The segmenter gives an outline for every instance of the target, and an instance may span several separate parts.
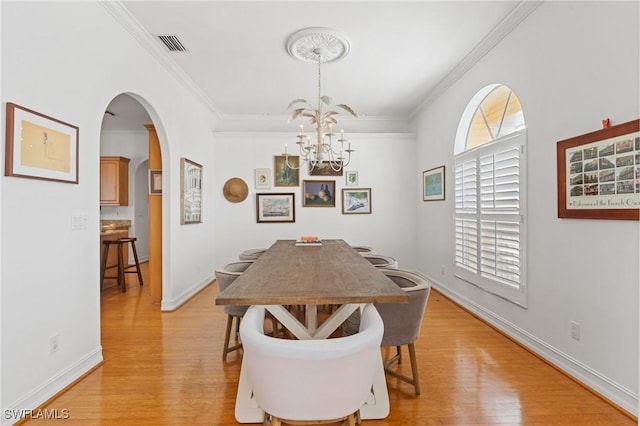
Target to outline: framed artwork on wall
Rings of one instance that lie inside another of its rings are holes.
[[[6,110],[5,176],[11,176],[78,184],[79,158],[78,154],[79,144],[79,128],[75,126],[24,107],[7,102]]]
[[[287,187],[300,185],[299,180],[299,156],[290,156],[281,155],[277,156],[274,156],[274,186],[278,187],[287,186]]]
[[[335,207],[335,181],[327,180],[303,180],[303,207]]]
[[[423,201],[428,201],[445,200],[445,165],[427,170],[423,172]]]
[[[358,186],[358,172],[356,171],[345,171],[346,180],[345,184],[347,185],[345,186]]]
[[[331,165],[331,161],[322,161],[313,165],[309,164],[309,176],[342,176],[343,174],[342,161],[337,161],[333,163],[341,165],[338,171],[334,170]]]
[[[150,169],[149,172],[149,195],[162,195],[162,170]]]
[[[181,158],[181,224],[202,223],[202,184],[203,166],[185,158]]]
[[[257,223],[272,223],[295,222],[295,193],[258,193],[256,196],[256,209]]]
[[[640,221],[640,119],[620,124],[606,127],[600,130],[557,142],[557,172],[558,218],[564,218],[631,220]]]
[[[372,210],[371,201],[371,188],[352,188],[346,189],[342,189],[342,214],[371,214]]]
[[[267,168],[259,168],[255,170],[255,189],[271,189],[271,170]]]

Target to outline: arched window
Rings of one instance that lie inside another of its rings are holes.
[[[467,106],[459,124],[455,146],[455,255],[454,274],[458,277],[524,307],[527,307],[525,265],[525,216],[526,199],[525,172],[526,134],[524,117],[519,99],[507,86],[495,84],[481,89]]]

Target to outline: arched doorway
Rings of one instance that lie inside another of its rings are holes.
[[[162,296],[162,191],[152,193],[149,189],[149,169],[162,170],[161,150],[152,119],[153,111],[143,99],[135,95],[123,93],[115,97],[107,106],[102,123],[100,145],[100,155],[122,157],[129,160],[128,173],[128,199],[126,205],[100,206],[101,224],[109,223],[114,221],[128,230],[138,239],[136,245],[140,261],[148,261],[150,281],[145,283],[146,290],[151,294],[154,303],[160,303]]]

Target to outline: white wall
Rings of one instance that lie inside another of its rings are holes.
[[[255,190],[254,168],[269,168],[273,174],[274,155],[281,155],[284,151],[284,144],[288,143],[290,154],[295,141],[297,125],[292,124],[292,133],[220,133],[215,135],[214,172],[212,184],[215,188],[215,258],[217,262],[213,267],[220,267],[229,262],[237,261],[239,252],[249,248],[268,247],[277,239],[296,239],[303,235],[316,235],[324,239],[336,238],[343,239],[353,245],[370,245],[379,253],[395,257],[402,268],[415,268],[415,227],[416,223],[415,200],[420,194],[417,184],[420,180],[415,171],[415,139],[413,135],[403,134],[349,134],[354,150],[351,162],[345,169],[358,171],[360,188],[371,188],[372,214],[342,215],[341,191],[345,186],[345,177],[309,176],[307,170],[300,170],[300,185],[303,180],[336,180],[336,207],[302,207],[302,187],[273,187],[269,190]],[[256,193],[295,193],[295,223],[256,223]],[[225,182],[232,177],[240,177],[249,185],[249,194],[242,203],[231,203],[224,198],[222,190]]]
[[[416,121],[418,145],[418,168],[427,168],[442,164],[447,165],[447,202],[426,203],[419,208],[418,262],[421,270],[431,277],[442,290],[629,411],[637,415],[638,383],[638,338],[639,222],[621,221],[558,219],[556,197],[556,141],[601,129],[601,120],[609,116],[616,125],[639,117],[639,59],[638,2],[545,2],[491,52],[420,114]],[[482,291],[453,277],[453,146],[458,123],[466,105],[477,91],[490,83],[504,83],[520,97],[528,130],[528,256],[529,308],[525,310]],[[569,324],[573,319],[582,325],[581,341],[570,340]]]
[[[215,117],[138,43],[104,7],[94,2],[2,2],[1,31],[1,102],[13,102],[80,127],[79,185],[2,176],[2,192],[0,196],[1,237],[0,364],[2,409],[34,408],[101,361],[99,274],[99,167],[101,122],[107,105],[119,93],[131,93],[144,104],[158,129],[162,148],[165,185],[163,200],[163,308],[175,306],[212,279],[207,267],[214,258],[212,239],[213,221],[187,227],[179,224],[179,180],[180,158],[185,156],[204,165],[205,170],[213,166],[211,143]],[[89,229],[72,231],[70,225],[73,214],[87,215]],[[59,352],[49,354],[49,338],[59,335]],[[212,211],[213,192],[205,194],[205,211]],[[2,424],[15,421],[3,417]]]

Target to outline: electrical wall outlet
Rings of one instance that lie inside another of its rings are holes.
[[[570,321],[570,337],[575,340],[579,341],[580,339],[580,331],[581,333],[580,327],[580,323],[579,323],[575,321]]]
[[[50,354],[56,353],[59,349],[59,335],[57,334],[55,335],[50,337],[49,344]]]

